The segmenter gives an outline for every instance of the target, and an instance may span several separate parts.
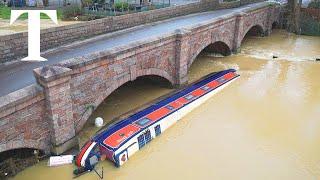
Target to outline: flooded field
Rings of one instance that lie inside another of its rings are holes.
[[[213,71],[217,71],[229,68],[235,68],[241,76],[240,78],[180,121],[137,153],[121,168],[114,167],[112,163],[105,161],[100,163],[96,170],[100,171],[103,165],[105,179],[242,179],[246,180],[269,179],[305,180],[320,179],[320,62],[316,62],[315,58],[320,58],[320,37],[296,36],[276,29],[269,37],[248,37],[242,45],[242,52],[236,55],[219,58],[201,54],[193,64],[189,73],[189,82],[193,81]],[[97,109],[92,118],[99,116],[109,120],[173,90],[164,82],[142,79],[127,84],[116,91]],[[14,179],[28,180],[41,179],[53,180],[72,179],[72,172],[75,166],[71,165],[59,167],[46,167],[46,162],[42,162],[29,168],[17,175]],[[81,135],[81,141],[86,141],[96,130],[89,121]],[[98,179],[97,175],[93,172],[82,176],[78,179]]]

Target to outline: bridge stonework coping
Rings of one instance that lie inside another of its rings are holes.
[[[155,75],[166,79],[174,86],[180,86],[188,83],[188,71],[191,65],[201,51],[210,45],[221,46],[235,52],[239,50],[242,41],[247,32],[254,27],[259,27],[262,32],[270,32],[272,23],[278,20],[280,12],[276,5],[266,5],[249,10],[244,13],[237,13],[221,18],[213,19],[205,23],[199,24],[191,28],[178,30],[173,33],[154,38],[150,38],[119,47],[113,48],[81,57],[66,60],[54,65],[38,68],[33,71],[38,85],[30,89],[23,90],[27,94],[24,99],[15,94],[0,98],[6,99],[6,104],[0,100],[0,152],[16,148],[23,147],[24,142],[28,147],[46,150],[50,149],[54,154],[59,154],[76,144],[75,136],[82,128],[96,108],[115,90],[127,82],[132,81],[141,76]]]

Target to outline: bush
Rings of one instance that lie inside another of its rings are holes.
[[[82,0],[82,3],[84,7],[89,7],[93,2],[93,0]]]
[[[1,5],[0,6],[0,18],[5,19],[10,19],[11,8]]]
[[[10,19],[11,11],[11,7],[7,7],[2,5],[0,5],[0,18],[5,19]],[[57,18],[60,19],[61,19],[62,14],[61,9],[57,9]],[[22,19],[23,20],[28,18],[28,15],[25,13],[20,16],[19,15],[19,19]],[[42,19],[48,19],[50,18],[46,15],[42,13],[40,15],[41,20]]]
[[[124,11],[129,9],[129,4],[126,2],[117,2],[114,4],[114,8],[118,11],[120,11],[124,10]]]
[[[316,0],[314,1],[313,1],[308,4],[308,8],[315,8],[320,9],[320,0]]]
[[[301,34],[305,35],[316,36],[320,36],[320,22],[314,19],[310,15],[303,13],[302,13],[300,17],[300,20]]]
[[[65,20],[72,20],[74,17],[82,15],[83,12],[82,11],[80,7],[75,5],[73,5],[65,7],[62,11],[62,19]]]

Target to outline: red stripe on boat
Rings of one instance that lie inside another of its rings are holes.
[[[130,124],[126,126],[117,131],[105,139],[103,142],[106,145],[114,148],[118,147],[121,143],[140,130],[138,127],[131,124]]]
[[[225,80],[226,79],[232,79],[235,75],[235,74],[231,72],[224,75]]]
[[[176,100],[176,101],[181,104],[183,105],[189,102],[188,101],[188,100],[182,97]]]
[[[207,86],[211,88],[214,88],[218,86],[219,82],[215,81],[213,81],[207,84]]]
[[[171,106],[175,108],[176,109],[181,108],[179,107],[183,106],[183,104],[178,102],[179,101],[173,101],[173,102],[169,104]]]
[[[79,167],[81,167],[81,160],[86,151],[90,146],[92,143],[90,140],[89,142],[85,144],[85,145],[81,150],[78,156],[77,155],[76,165]]]
[[[191,93],[193,96],[197,96],[198,97],[204,94],[205,92],[205,91],[201,89],[198,89],[196,90]]]
[[[163,117],[169,113],[170,113],[170,110],[166,108],[161,108],[153,112],[148,115],[147,114],[147,118],[151,119],[153,121],[160,119],[162,117]]]

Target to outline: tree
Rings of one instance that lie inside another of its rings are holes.
[[[299,0],[299,2],[298,4],[298,0],[288,0],[289,20],[288,18],[288,30],[289,32],[293,32],[297,34],[299,34],[301,33],[300,22],[299,24],[300,16],[300,12],[302,1],[303,0]]]

